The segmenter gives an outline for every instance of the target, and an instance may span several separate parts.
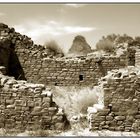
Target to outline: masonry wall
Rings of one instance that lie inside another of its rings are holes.
[[[16,81],[14,78],[10,77],[4,76],[0,74],[0,128],[10,129],[23,130],[32,130],[47,129],[60,130],[64,130],[68,124],[66,117],[63,112],[55,103],[52,99],[53,99],[51,91],[48,90],[50,89],[46,89],[44,85],[40,84],[34,84],[28,83],[25,81]]]
[[[90,126],[91,130],[100,130],[105,129],[119,131],[140,131],[140,76],[135,73],[136,72],[131,72],[128,74],[124,75],[124,76],[119,78],[120,74],[121,76],[121,71],[116,74],[116,78],[111,78],[107,80],[107,83],[104,83],[103,89],[104,91],[104,104],[105,106],[103,110],[99,110],[97,113],[93,114],[91,114],[90,122]]]
[[[48,57],[44,47],[43,46],[34,44],[31,38],[16,32],[13,28],[9,28],[7,25],[1,24],[0,25],[0,37],[1,39],[8,38],[12,41],[12,44],[14,47],[20,63],[24,71],[25,76],[28,82],[41,83],[47,85],[69,86],[86,86],[93,85],[93,86],[97,84],[99,78],[107,74],[107,71],[114,69],[124,68],[125,66],[132,65],[135,63],[134,54],[131,50],[131,49],[126,52],[121,56],[116,57],[110,56],[104,56],[100,58],[94,56],[88,58],[87,56],[83,57],[79,57],[74,59],[66,58],[50,58]]]
[[[135,55],[135,66],[140,66],[140,49],[137,49]]]
[[[45,59],[41,59],[36,57],[32,57],[31,61],[24,61],[24,63],[21,62],[22,65],[26,76],[30,82],[42,83],[48,85],[68,86],[75,85],[83,86],[92,85],[96,85],[98,81],[99,78],[105,75],[106,75],[107,71],[114,69],[124,68],[127,64],[127,62],[126,55],[122,55],[121,57],[111,57],[93,58],[89,59],[85,57],[81,59],[79,57],[77,60],[73,59],[66,59],[68,60],[62,59],[51,59],[49,58]],[[20,60],[20,55],[19,58]]]

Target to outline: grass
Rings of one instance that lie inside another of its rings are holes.
[[[102,102],[100,99],[102,98],[102,95],[100,95],[101,91],[100,92],[100,88],[96,87],[92,88],[87,87],[83,88],[67,87],[60,87],[54,86],[56,87],[52,87],[53,93],[53,99],[59,107],[63,108],[68,120],[70,121],[71,128],[72,129],[68,131],[73,131],[76,136],[79,132],[79,131],[83,131],[83,129],[87,129],[89,126],[89,124],[87,118],[87,110],[90,105],[91,107],[95,104]],[[3,135],[0,136],[16,136],[23,137],[21,136],[36,137],[46,137],[59,136],[59,134],[64,133],[68,133],[63,131],[49,130],[41,130],[39,126],[35,123],[34,130],[30,131],[29,130],[24,132],[18,132],[18,131],[13,133],[6,131],[8,130],[3,130]]]
[[[53,99],[59,107],[63,108],[68,118],[68,120],[70,120],[72,116],[83,114],[87,114],[87,110],[89,106],[93,106],[93,105],[98,103],[98,99],[99,97],[96,92],[95,89],[87,87],[86,88],[78,89],[74,87],[55,87],[53,90]]]

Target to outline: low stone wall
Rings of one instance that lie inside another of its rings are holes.
[[[95,114],[91,114],[90,122],[90,126],[91,130],[100,130],[105,129],[119,131],[140,131],[140,77],[139,68],[137,68],[137,70],[135,71],[128,70],[124,75],[119,71],[115,73],[114,74],[114,78],[107,78],[103,85],[104,97],[104,109],[100,110],[96,113]],[[131,69],[136,69],[134,67]]]
[[[0,128],[10,129],[23,130],[31,130],[48,129],[59,130],[63,130],[66,128],[67,122],[66,116],[64,114],[63,110],[58,107],[52,99],[52,94],[44,85],[40,84],[34,84],[28,83],[25,81],[16,81],[14,78],[10,77],[4,76],[0,73]]]

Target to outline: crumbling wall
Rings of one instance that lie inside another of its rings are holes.
[[[126,56],[124,55],[123,55],[119,57],[104,57],[98,58],[100,57],[86,58],[86,57],[75,59],[49,59],[51,58],[45,59],[41,59],[36,57],[32,57],[32,59],[30,62],[26,61],[26,72],[25,70],[26,75],[31,82],[34,81],[39,83],[43,83],[47,85],[69,86],[74,85],[85,86],[92,85],[96,85],[98,81],[99,78],[105,75],[106,75],[107,71],[114,69],[117,69],[125,67],[127,64]]]
[[[46,54],[45,49],[43,46],[34,44],[32,40],[28,37],[19,33],[15,32],[14,28],[10,28],[6,25],[4,24],[0,24],[0,39],[7,38],[12,41],[12,43],[15,49],[15,52],[23,69],[27,81],[37,83],[41,83],[47,85],[69,86],[74,85],[82,86],[93,85],[93,86],[97,84],[99,78],[105,75],[106,75],[107,71],[109,71],[113,69],[117,69],[122,68],[130,64],[130,65],[134,65],[133,53],[132,51],[128,51],[123,54],[124,55],[118,56],[104,56],[100,58],[94,56],[91,58],[86,57],[88,56],[73,58],[72,59],[66,58],[51,58],[47,57],[47,52]]]
[[[127,50],[127,56],[128,62],[128,66],[135,66],[135,60],[136,62],[135,57],[136,49],[133,45],[132,47],[128,47]]]
[[[104,79],[103,89],[104,93],[104,108],[96,113],[91,114],[90,122],[90,126],[91,130],[100,130],[105,129],[119,131],[140,131],[140,77],[139,68],[136,68],[132,67],[131,71],[130,69],[126,70],[124,68],[124,74],[122,74],[123,72],[119,71],[114,72],[116,73],[112,73],[113,77],[107,78]]]
[[[135,66],[140,66],[140,49],[137,49],[135,55]]]
[[[64,114],[63,110],[60,109],[53,101],[53,99],[51,91],[41,84],[34,84],[28,83],[25,81],[17,81],[12,77],[5,76],[1,74],[0,75],[0,128],[10,129],[23,130],[27,129],[28,130],[49,129],[59,130],[63,130],[66,128],[67,122],[66,116]],[[0,69],[4,72],[4,68],[2,66]]]

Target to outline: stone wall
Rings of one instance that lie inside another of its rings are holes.
[[[91,114],[90,122],[90,126],[91,130],[100,130],[105,129],[119,131],[140,131],[140,77],[139,68],[136,68],[132,67],[132,70],[131,68],[127,70],[122,70],[125,72],[117,71],[114,73],[112,73],[113,77],[107,78],[104,79],[103,89],[104,93],[104,108],[96,113]],[[132,71],[133,68],[134,71]]]
[[[63,110],[58,107],[53,100],[51,91],[48,89],[42,84],[32,84],[22,80],[18,81],[11,77],[5,76],[1,74],[0,75],[0,128],[10,129],[23,130],[29,130],[48,129],[59,130],[63,130],[66,128],[67,122],[66,116],[64,114]],[[2,66],[0,69],[4,72],[4,68]]]
[[[135,55],[135,66],[140,66],[140,49],[137,49]]]
[[[128,66],[135,66],[135,59],[136,47],[132,46],[128,46],[127,50],[127,54],[128,58],[127,56],[128,62]]]
[[[98,79],[102,76],[106,75],[107,71],[114,69],[117,69],[122,68],[128,65],[134,65],[133,52],[132,51],[128,51],[121,56],[104,56],[101,58],[95,57],[97,56],[92,56],[92,58],[88,58],[87,56],[83,57],[78,57],[74,59],[66,58],[51,58],[47,57],[47,54],[45,49],[43,46],[34,44],[31,38],[16,32],[13,28],[9,28],[8,26],[4,24],[0,24],[0,38],[2,39],[7,38],[11,40],[14,47],[19,60],[24,72],[26,78],[29,82],[40,83],[47,85],[52,85],[65,86],[76,85],[80,86],[93,85],[93,86],[97,84]]]
[[[23,64],[22,65],[26,76],[30,82],[34,82],[43,83],[47,85],[69,86],[73,85],[77,86],[81,86],[96,85],[98,81],[98,79],[105,75],[106,75],[107,71],[114,69],[125,68],[123,67],[127,66],[127,61],[125,53],[124,55],[123,55],[119,57],[100,57],[102,58],[96,57],[90,58],[86,57],[74,59],[51,59],[49,58],[41,59],[33,56],[31,61],[27,61]]]

